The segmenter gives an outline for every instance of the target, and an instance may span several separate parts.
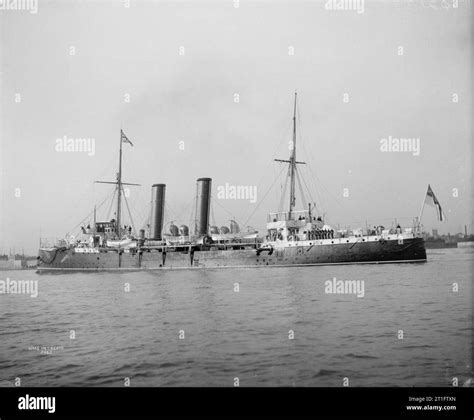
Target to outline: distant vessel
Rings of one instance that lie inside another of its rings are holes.
[[[122,226],[122,199],[124,195],[124,185],[136,185],[122,182],[122,144],[131,142],[121,130],[120,139],[119,169],[116,182],[107,182],[116,185],[117,202],[116,217],[109,221],[96,222],[95,211],[92,226],[84,229],[83,240],[70,237],[50,246],[40,246],[38,258],[38,271],[59,270],[133,270],[222,268],[268,266],[298,266],[335,264],[426,262],[425,243],[421,233],[419,219],[415,218],[411,227],[387,229],[381,226],[366,231],[356,230],[336,231],[313,213],[314,209],[310,204],[306,210],[295,210],[296,198],[296,180],[299,175],[297,165],[304,163],[296,160],[296,92],[293,114],[292,152],[288,160],[274,159],[288,164],[287,180],[290,184],[288,211],[268,214],[266,237],[260,237],[256,231],[242,232],[234,220],[229,227],[209,226],[212,178],[198,178],[196,188],[194,230],[191,234],[187,225],[177,226],[172,222],[168,234],[164,233],[164,210],[166,185],[161,183],[152,185],[152,199],[150,228],[147,234],[143,228],[137,234],[132,227]]]

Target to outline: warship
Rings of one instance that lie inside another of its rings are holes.
[[[52,244],[40,244],[37,265],[37,271],[70,271],[203,269],[247,267],[296,266],[310,266],[339,264],[426,262],[426,251],[419,218],[414,218],[411,226],[402,227],[398,224],[390,229],[378,226],[373,229],[336,230],[324,222],[324,218],[314,212],[315,207],[310,204],[304,209],[296,209],[296,179],[300,182],[298,165],[306,163],[297,161],[296,152],[297,128],[296,124],[297,94],[295,93],[293,110],[291,155],[288,160],[274,159],[288,165],[286,180],[289,185],[288,207],[283,211],[268,214],[265,234],[261,235],[253,229],[243,233],[235,220],[231,220],[230,226],[210,226],[210,215],[212,179],[207,177],[197,179],[194,206],[194,225],[192,230],[185,224],[178,226],[172,221],[167,231],[164,224],[166,183],[152,184],[150,216],[148,226],[136,232],[133,226],[122,226],[123,200],[129,210],[124,191],[124,185],[138,185],[122,182],[122,146],[127,143],[134,146],[121,129],[120,135],[119,168],[115,182],[104,182],[115,185],[113,194],[117,196],[115,218],[105,221],[96,221],[96,210],[92,222],[81,230],[80,237],[69,236]],[[286,197],[286,184],[282,196]]]

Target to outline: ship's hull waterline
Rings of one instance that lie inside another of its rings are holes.
[[[71,249],[60,248],[52,249],[39,249],[38,271],[92,271],[137,270],[208,269],[283,266],[305,266],[343,264],[425,262],[426,254],[423,237],[412,237],[414,238],[368,240],[361,238],[354,240],[339,239],[286,244],[282,246],[275,244],[274,248],[246,249],[232,249],[222,250],[211,248],[206,250],[191,248],[179,251],[162,248],[134,250],[97,250],[93,252],[76,252]]]

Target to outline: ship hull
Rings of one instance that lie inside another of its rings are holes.
[[[72,270],[81,271],[137,270],[207,269],[249,267],[288,266],[305,266],[343,264],[426,262],[426,252],[423,239],[418,237],[406,239],[380,240],[350,239],[327,240],[299,243],[276,244],[272,247],[258,250],[254,249],[236,249],[220,250],[216,249],[175,251],[155,249],[128,252],[119,250],[97,250],[91,253],[75,252],[70,249],[54,249],[48,250],[40,249],[38,260],[38,271]]]

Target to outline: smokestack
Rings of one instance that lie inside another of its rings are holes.
[[[162,234],[164,215],[165,194],[166,184],[154,184],[152,187],[152,205],[151,212],[150,235],[151,239],[158,240],[162,240]]]
[[[212,178],[198,178],[196,186],[197,190],[196,195],[196,216],[195,235],[201,236],[208,234],[209,219]]]

